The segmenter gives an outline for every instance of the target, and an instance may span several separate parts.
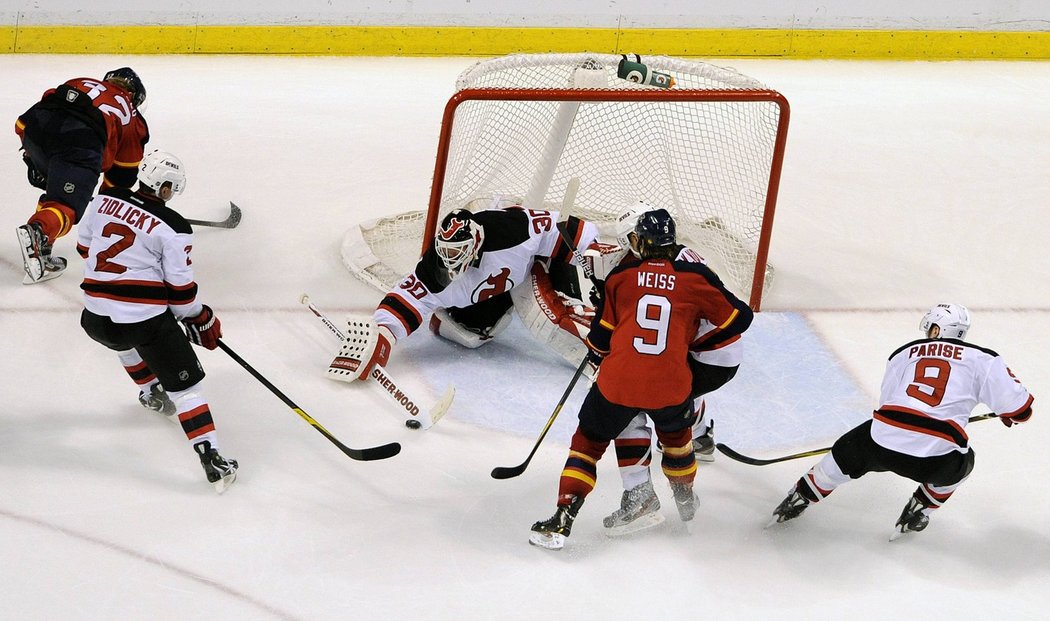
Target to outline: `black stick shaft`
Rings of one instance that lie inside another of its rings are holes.
[[[348,447],[335,438],[331,433],[296,404],[220,339],[216,345],[221,349],[302,418],[349,457],[356,460],[365,461],[384,459],[397,455],[401,449],[401,445],[397,443],[391,443],[380,446],[362,449],[356,449]]]
[[[718,450],[727,456],[736,461],[750,465],[755,465],[759,466],[797,459],[815,456],[824,454],[830,451],[833,447],[828,447],[810,450],[779,457],[771,458],[758,458],[744,455],[722,443],[716,443]],[[975,422],[992,418],[997,418],[997,414],[993,413],[983,413],[985,414],[976,415],[969,417],[968,422]]]
[[[564,405],[588,363],[586,357],[578,367],[555,408],[525,461],[517,466],[509,467],[497,467],[492,470],[491,476],[496,479],[505,479],[517,477],[523,473],[532,459]]]

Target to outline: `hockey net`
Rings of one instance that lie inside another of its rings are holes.
[[[345,265],[358,277],[386,292],[411,271],[422,250],[429,247],[437,224],[446,212],[460,207],[474,210],[519,203],[528,208],[561,210],[563,196],[572,179],[580,179],[571,214],[597,223],[605,236],[614,237],[614,221],[624,207],[639,200],[667,209],[676,218],[680,242],[696,248],[735,293],[757,309],[774,271],[766,262],[790,112],[785,97],[737,71],[701,62],[657,56],[641,59],[648,71],[675,80],[671,89],[625,80],[621,55],[583,54],[516,55],[478,62],[459,76],[456,91],[445,107],[429,208],[365,222],[349,231],[341,248]]]

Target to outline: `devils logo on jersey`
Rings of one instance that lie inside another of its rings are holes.
[[[502,267],[499,273],[491,275],[481,282],[475,289],[472,295],[473,303],[479,303],[501,294],[509,291],[513,288],[514,284],[509,277],[511,273],[510,268]]]

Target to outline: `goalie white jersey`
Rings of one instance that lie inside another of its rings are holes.
[[[922,339],[904,345],[889,358],[881,390],[880,405],[875,412],[871,430],[871,438],[883,447],[905,454],[922,457],[946,454],[953,450],[967,451],[968,442],[965,427],[974,408],[980,403],[987,405],[997,414],[1008,417],[1023,411],[1032,405],[1033,398],[996,352],[957,339]]]
[[[475,212],[471,217],[484,228],[485,233],[479,258],[449,284],[443,284],[439,274],[441,264],[433,246],[423,255],[412,272],[386,295],[372,316],[377,325],[388,328],[398,340],[419,328],[435,310],[446,308],[465,308],[509,292],[516,286],[529,280],[533,264],[538,259],[554,262],[572,262],[571,252],[562,241],[557,228],[559,212],[512,207]],[[577,248],[586,247],[596,238],[598,231],[594,224],[570,217],[565,227]]]
[[[85,309],[93,313],[111,318],[115,323],[135,323],[157,316],[170,308],[178,319],[200,314],[203,305],[197,299],[197,289],[189,256],[193,243],[192,229],[185,219],[162,202],[122,188],[110,188],[104,190],[90,202],[78,227],[77,251],[85,261],[85,274],[81,288],[84,292]]]

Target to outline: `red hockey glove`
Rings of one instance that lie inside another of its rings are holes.
[[[220,322],[209,306],[203,304],[203,309],[198,315],[181,320],[185,327],[188,339],[195,344],[211,350],[216,349],[218,339],[222,337],[221,326]]]
[[[1019,424],[1028,421],[1032,414],[1032,410],[1030,406],[1024,410],[1012,416],[1002,415],[1000,416],[1000,420],[1006,427],[1010,427],[1015,424]]]

